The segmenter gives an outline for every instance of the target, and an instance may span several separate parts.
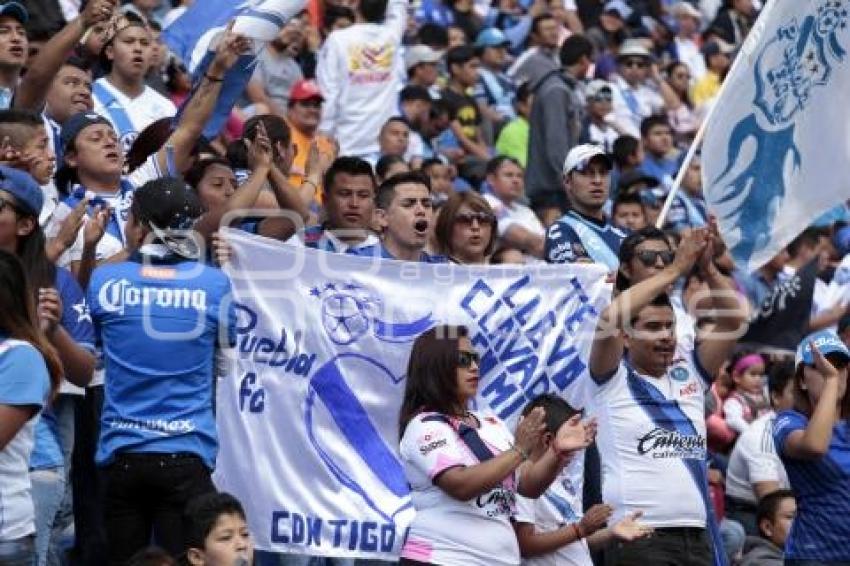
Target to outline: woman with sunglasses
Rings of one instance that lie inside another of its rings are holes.
[[[56,267],[47,257],[45,236],[38,221],[43,204],[43,194],[35,180],[26,173],[0,166],[0,249],[13,254],[20,260],[30,284],[40,327],[48,341],[58,352],[63,376],[73,385],[84,386],[90,381],[95,367],[94,332],[86,307],[82,290],[68,270]],[[35,423],[35,444],[29,462],[37,535],[35,540],[37,564],[46,564],[54,520],[64,497],[70,461],[75,400],[80,398],[82,392],[63,383],[62,395],[54,398]],[[103,231],[95,219],[83,229],[87,241]],[[82,216],[83,211],[81,206],[77,212]]]
[[[436,253],[447,256],[451,262],[461,264],[487,264],[496,244],[496,218],[489,204],[478,194],[472,191],[453,194],[441,207],[434,231],[436,246]]]
[[[408,366],[405,391],[400,414],[400,454],[412,491],[412,501],[417,513],[402,547],[401,565],[434,564],[449,566],[517,565],[520,561],[519,549],[510,520],[515,511],[517,493],[534,499],[542,495],[568,460],[571,453],[586,447],[595,435],[595,423],[581,423],[577,416],[559,428],[550,448],[537,460],[529,461],[529,456],[545,430],[543,407],[536,408],[520,421],[513,436],[500,418],[467,408],[477,393],[479,380],[479,355],[472,347],[466,328],[461,326],[438,326],[419,336],[413,345]]]
[[[36,525],[30,477],[28,473],[30,456],[33,447],[37,417],[51,394],[57,392],[63,369],[58,354],[39,327],[34,298],[35,292],[29,285],[24,267],[18,258],[8,250],[2,249],[0,253],[0,328],[0,519],[0,564],[21,565],[29,566],[35,563],[35,541]],[[0,210],[0,230],[4,231],[14,220],[12,215],[16,214],[10,205],[4,200]]]

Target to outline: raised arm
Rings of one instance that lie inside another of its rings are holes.
[[[598,322],[590,356],[590,374],[596,381],[603,381],[611,377],[619,365],[624,351],[624,345],[621,331],[631,321],[635,314],[653,301],[655,297],[667,291],[676,280],[688,273],[705,247],[708,235],[706,229],[697,229],[685,234],[677,251],[674,261],[663,270],[645,280],[630,287],[618,295],[603,311]]]
[[[596,421],[592,419],[586,422],[581,422],[581,415],[577,414],[561,425],[549,448],[542,457],[528,464],[522,468],[519,488],[520,495],[531,498],[538,498],[547,490],[564,466],[573,452],[586,448],[595,438],[597,426]]]
[[[234,23],[232,20],[219,43],[213,60],[188,104],[184,106],[184,111],[175,130],[164,146],[157,154],[161,171],[170,171],[168,155],[169,148],[173,153],[174,165],[179,173],[184,172],[191,164],[191,156],[193,148],[202,134],[206,124],[212,114],[221,91],[227,73],[244,53],[251,49],[251,40],[231,31]]]
[[[25,74],[15,93],[14,107],[38,112],[42,110],[52,82],[65,60],[68,54],[94,25],[110,19],[118,4],[118,0],[89,0],[79,17],[70,22],[43,46]]]

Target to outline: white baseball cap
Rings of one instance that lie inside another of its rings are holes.
[[[604,161],[609,170],[613,167],[613,162],[604,149],[597,145],[593,144],[584,144],[573,147],[569,152],[565,160],[563,168],[563,175],[566,175],[575,170],[583,170],[593,159],[600,158]]]

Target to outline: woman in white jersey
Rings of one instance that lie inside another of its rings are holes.
[[[30,566],[35,558],[34,545],[35,524],[30,481],[28,472],[30,454],[33,448],[36,418],[52,392],[58,389],[62,368],[58,355],[39,329],[36,320],[34,296],[28,285],[23,267],[14,255],[6,251],[0,251],[0,331],[0,564],[18,566]],[[8,222],[7,215],[14,212],[7,206],[0,206],[0,224]]]
[[[569,454],[587,446],[595,433],[594,426],[574,419],[560,428],[547,452],[535,462],[526,462],[544,430],[545,411],[539,407],[519,422],[515,438],[499,418],[480,411],[470,412],[467,407],[476,394],[479,380],[479,354],[472,348],[466,327],[438,326],[419,336],[413,346],[408,367],[405,393],[400,414],[400,453],[412,493],[412,500],[416,513],[402,548],[401,565],[434,564],[446,566],[518,565],[520,553],[510,520],[515,511],[516,493],[533,499],[543,494],[564,465]]]

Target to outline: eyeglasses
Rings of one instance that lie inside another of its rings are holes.
[[[610,93],[600,93],[591,98],[593,99],[592,100],[596,102],[612,102],[613,98],[612,94]]]
[[[623,66],[627,68],[645,68],[649,65],[646,61],[638,59],[633,59],[631,60],[627,60],[622,63]]]
[[[323,102],[318,99],[309,99],[305,100],[301,100],[296,102],[303,106],[313,108],[321,108]]]
[[[460,213],[455,216],[455,223],[467,225],[471,225],[477,220],[481,224],[487,223],[490,224],[494,224],[496,220],[494,216],[485,212],[473,212],[469,213]]]
[[[480,367],[480,355],[474,351],[458,350],[458,367],[463,369],[467,369],[471,368],[473,363],[474,363],[476,367]]]
[[[635,257],[640,260],[643,265],[647,267],[651,267],[657,264],[658,258],[661,258],[662,262],[665,266],[671,264],[675,256],[672,251],[656,251],[646,250],[644,251],[640,251],[635,254]]]
[[[0,213],[8,206],[15,212],[22,215],[23,212],[14,202],[7,198],[0,196]]]

